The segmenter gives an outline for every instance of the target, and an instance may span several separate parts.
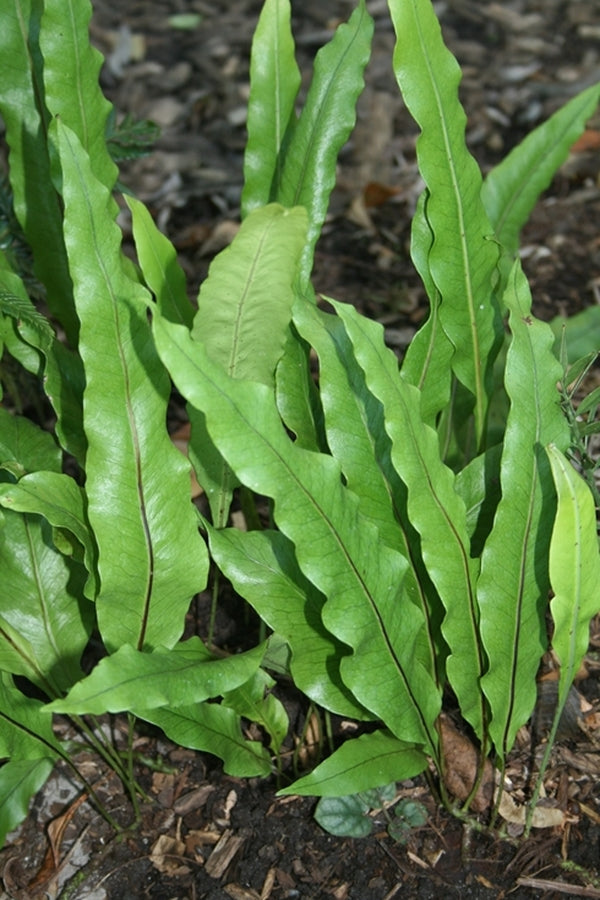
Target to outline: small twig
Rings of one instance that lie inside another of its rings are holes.
[[[516,883],[520,886],[531,887],[540,890],[549,891],[554,891],[572,896],[576,896],[592,898],[600,898],[600,890],[591,886],[579,886],[569,883],[552,880],[522,877],[517,879]]]

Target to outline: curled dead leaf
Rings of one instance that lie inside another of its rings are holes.
[[[477,777],[480,763],[479,754],[476,748],[466,736],[460,732],[447,716],[440,716],[440,730],[442,741],[444,765],[444,781],[449,792],[459,801],[465,801],[469,795]],[[470,805],[471,809],[476,812],[482,812],[490,807],[494,786],[494,770],[490,762],[486,759],[480,785],[474,796]]]
[[[498,811],[504,820],[512,824],[521,825],[525,825],[528,812],[527,806],[522,804],[518,804],[508,792],[504,790],[501,797]],[[532,822],[533,827],[538,828],[550,828],[564,825],[565,821],[565,815],[564,811],[556,807],[538,804],[535,808],[533,813]]]

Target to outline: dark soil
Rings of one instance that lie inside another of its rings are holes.
[[[330,837],[312,819],[313,799],[275,797],[276,781],[239,780],[224,774],[218,760],[174,746],[155,733],[138,729],[135,748],[142,758],[135,774],[150,799],[141,806],[139,822],[119,837],[87,801],[74,806],[78,789],[60,765],[36,800],[28,818],[0,854],[5,898],[113,898],[276,900],[295,897],[370,900],[393,898],[600,897],[600,804],[598,743],[573,724],[557,747],[546,785],[567,815],[561,827],[535,829],[528,841],[519,841],[519,827],[510,825],[504,840],[470,828],[440,810],[423,780],[398,785],[400,794],[421,800],[430,817],[402,846],[387,835],[384,815],[375,815],[372,836],[357,840]],[[102,84],[119,113],[154,119],[163,129],[153,154],[123,165],[123,181],[145,202],[178,249],[194,297],[213,256],[232,239],[239,217],[250,41],[261,5],[257,0],[94,0],[93,40],[108,57]],[[421,188],[415,162],[416,129],[403,106],[390,69],[394,35],[383,0],[368,3],[377,20],[374,50],[355,134],[343,152],[330,214],[317,250],[314,281],[317,291],[354,303],[385,325],[389,343],[401,353],[426,313],[423,292],[409,260],[410,217]],[[500,160],[525,134],[571,96],[600,77],[600,1],[591,0],[512,0],[502,3],[450,0],[438,5],[446,38],[464,69],[461,97],[469,115],[469,143],[484,172]],[[595,149],[574,151],[537,207],[523,235],[523,260],[531,281],[536,313],[546,319],[572,314],[600,301],[600,153]],[[349,0],[306,0],[292,3],[300,61],[306,74],[316,50],[353,8]],[[133,822],[133,811],[118,782],[90,755],[78,760],[113,816],[124,826]],[[283,685],[279,690],[294,722],[284,766],[291,777],[291,756],[308,714],[306,705]],[[508,774],[519,784],[531,763],[531,732],[523,728]],[[599,628],[592,636],[587,679],[579,687],[597,709]],[[201,14],[200,24],[191,32],[170,28],[168,16],[192,10]],[[230,646],[237,640],[233,618],[221,613],[220,638]],[[301,765],[311,764],[315,731],[296,751]],[[111,722],[119,741],[124,741],[124,722]],[[56,857],[46,855],[53,836]]]

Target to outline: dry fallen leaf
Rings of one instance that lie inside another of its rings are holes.
[[[528,807],[517,803],[507,791],[503,791],[498,810],[503,819],[508,822],[519,825],[525,825],[526,819],[528,812]],[[549,806],[545,806],[538,804],[535,808],[533,813],[532,822],[533,827],[538,828],[549,828],[557,826],[562,826],[565,822],[565,813],[560,808]]]
[[[470,793],[478,773],[478,767],[480,763],[478,751],[468,738],[458,731],[448,716],[440,716],[440,726],[444,756],[444,781],[449,792],[460,801],[466,800]],[[494,770],[490,762],[486,759],[482,778],[478,789],[471,803],[471,809],[476,812],[482,812],[490,806],[494,787]]]

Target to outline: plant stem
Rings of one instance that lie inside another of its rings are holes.
[[[563,691],[563,697],[559,696],[557,704],[555,709],[551,728],[548,736],[544,753],[542,758],[533,793],[529,802],[528,807],[525,825],[524,837],[527,838],[531,830],[534,813],[543,783],[543,778],[548,765],[562,714],[568,698],[569,691]]]

